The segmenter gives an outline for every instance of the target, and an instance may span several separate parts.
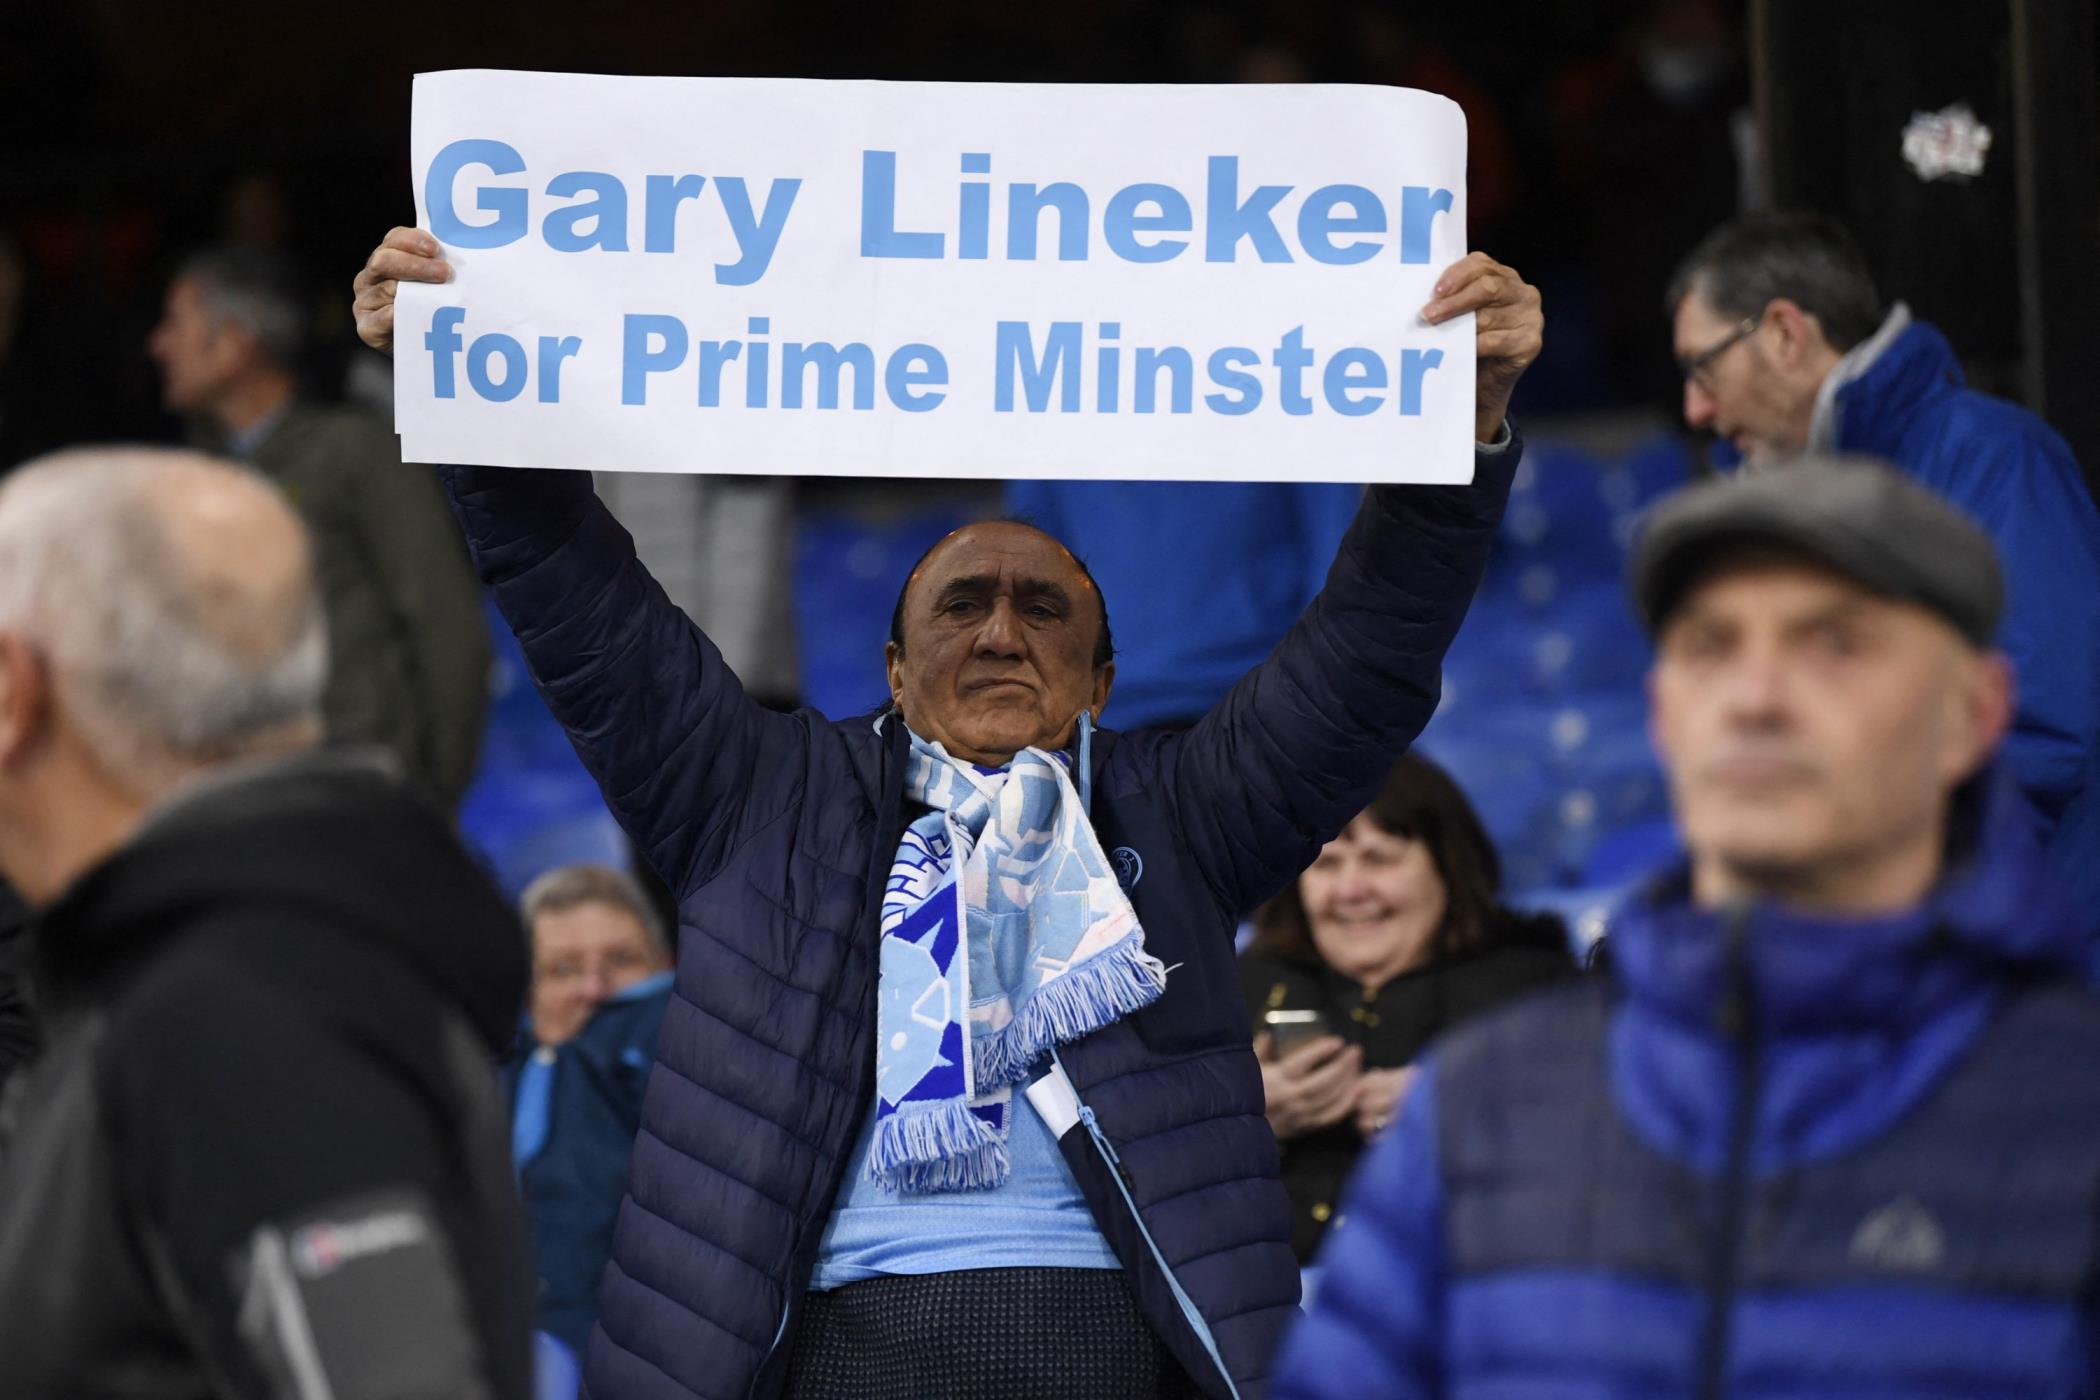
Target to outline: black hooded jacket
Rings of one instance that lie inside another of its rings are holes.
[[[506,1121],[490,1067],[514,1028],[525,980],[524,942],[508,909],[449,834],[443,817],[367,762],[324,753],[209,782],[159,811],[127,845],[83,877],[41,917],[29,951],[49,1049],[9,1095],[0,1131],[0,1364],[7,1396],[453,1396],[508,1400],[528,1394],[529,1265],[509,1170]]]
[[[0,1092],[18,1068],[33,1057],[40,1043],[23,987],[21,965],[29,920],[27,906],[11,885],[0,879]]]

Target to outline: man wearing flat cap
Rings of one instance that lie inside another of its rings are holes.
[[[1821,460],[1689,488],[1658,507],[1632,564],[1635,601],[1656,645],[1650,712],[1688,859],[1639,895],[1613,933],[1611,973],[1474,1022],[1427,1058],[1394,1131],[1366,1158],[1327,1251],[1318,1303],[1286,1345],[1272,1398],[1508,1394],[1705,1396],[2088,1395],[2100,1372],[2100,999],[2085,982],[2085,926],[2057,887],[1996,755],[2014,709],[2009,666],[1991,647],[2004,592],[1990,540],[1940,498],[1883,464]]]

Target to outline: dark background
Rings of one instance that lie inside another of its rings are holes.
[[[411,77],[417,71],[473,66],[639,73],[1041,81],[1353,81],[1425,86],[1457,98],[1472,120],[1472,238],[1544,288],[1553,335],[1519,405],[1530,414],[1633,409],[1674,415],[1678,394],[1659,297],[1671,266],[1706,229],[1754,199],[1813,204],[1852,221],[1884,285],[1947,330],[1981,384],[2044,408],[2091,467],[2100,451],[2100,395],[2090,391],[2099,309],[2092,0],[1601,0],[1429,6],[1353,0],[1081,0],[1025,5],[938,0],[782,5],[614,0],[558,9],[475,0],[381,10],[295,0],[178,3],[0,4],[0,229],[27,269],[11,325],[0,285],[0,466],[69,440],[174,438],[142,347],[173,259],[199,243],[233,240],[290,247],[312,270],[325,333],[309,376],[324,395],[339,388],[351,349],[347,282],[381,232],[413,217],[406,163]],[[1905,119],[1964,100],[1994,129],[1991,165],[1977,182],[1924,185],[1896,156]]]

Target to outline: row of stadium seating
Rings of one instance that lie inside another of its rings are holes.
[[[1504,856],[1506,888],[1525,902],[1558,910],[1586,937],[1600,927],[1600,913],[1629,882],[1672,852],[1663,780],[1647,740],[1641,685],[1650,654],[1623,591],[1624,563],[1644,507],[1689,477],[1693,466],[1680,439],[1666,433],[1608,461],[1550,439],[1532,442],[1483,584],[1447,662],[1443,701],[1420,743],[1470,793]],[[621,860],[622,836],[527,678],[509,629],[490,611],[498,662],[481,775],[462,808],[462,825],[512,894],[549,865],[578,860]],[[885,694],[875,639],[886,635],[896,581],[922,552],[965,518],[961,505],[949,504],[874,521],[842,512],[805,511],[798,523],[793,589],[805,702],[830,715],[872,710]]]

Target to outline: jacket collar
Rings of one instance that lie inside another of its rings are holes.
[[[1906,304],[1898,302],[1874,334],[1844,355],[1819,387],[1807,448],[1814,452],[1868,452],[1893,456],[1903,435],[1928,400],[1964,387],[1965,379],[1950,344],[1934,326],[1914,319]]]
[[[465,1011],[493,1050],[507,1044],[524,991],[524,943],[511,910],[453,837],[446,814],[402,786],[366,752],[323,749],[214,773],[167,797],[123,846],[75,881],[38,919],[32,946],[36,984],[54,1011],[110,995],[124,979],[192,931],[223,919],[251,918],[286,929],[283,956],[292,957],[299,930],[316,927],[371,945],[374,954],[402,963]]]
[[[1763,903],[1719,912],[1690,904],[1688,871],[1681,866],[1647,889],[1619,918],[1611,936],[1613,969],[1629,999],[1648,1010],[1691,1027],[1726,1029],[1739,992],[1747,988],[1760,1026],[1780,1035],[1876,1024],[1893,1029],[1928,1017],[1987,978],[2023,971],[2080,970],[2088,956],[2082,926],[2052,882],[2021,799],[2003,772],[1986,772],[1958,794],[1949,868],[1937,887],[1917,907],[1885,916],[1844,919],[1795,912]]]
[[[2081,972],[2086,938],[2050,881],[2019,796],[2000,775],[1987,775],[1958,796],[1954,854],[1942,883],[1915,908],[1880,918],[1839,920],[1755,905],[1718,913],[1690,906],[1681,869],[1639,903],[1612,933],[1612,968],[1623,993],[1608,1048],[1615,1097],[1634,1133],[1666,1155],[1707,1171],[1720,1171],[1734,1151],[1757,1174],[1845,1151],[1887,1129],[1929,1093],[1973,1042],[2006,989],[2039,972]]]

